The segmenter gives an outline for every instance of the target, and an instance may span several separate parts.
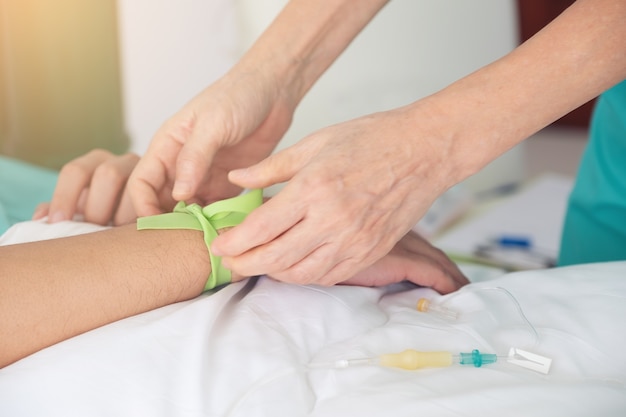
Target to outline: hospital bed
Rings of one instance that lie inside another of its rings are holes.
[[[442,296],[430,289],[404,283],[381,288],[300,286],[279,283],[265,277],[253,278],[202,296],[112,323],[43,350],[0,370],[0,416],[303,416],[417,416],[626,416],[626,261],[510,273],[482,266],[461,265],[472,283],[457,292]],[[102,227],[76,221],[51,224],[27,221],[13,225],[0,239],[2,245],[96,231]],[[375,358],[408,350],[451,353],[453,362],[409,370],[377,363]],[[459,364],[457,354],[477,352],[496,356],[495,362]],[[418,300],[428,300],[430,308],[420,312]],[[453,315],[436,314],[436,307]]]

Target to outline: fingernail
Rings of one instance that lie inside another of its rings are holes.
[[[45,216],[45,214],[46,214],[44,209],[36,209],[32,216],[32,220],[38,220]]]
[[[63,212],[58,212],[58,211],[49,216],[49,223],[54,223],[66,220],[64,215]]]
[[[229,178],[233,178],[244,179],[250,176],[250,169],[248,168],[239,168],[241,169],[236,169],[229,172]]]
[[[235,169],[230,171],[231,174],[235,175],[239,175],[241,176],[247,174],[247,172],[250,170],[247,168],[238,168],[240,169]]]
[[[172,194],[175,199],[183,199],[188,197],[191,192],[191,185],[189,182],[185,181],[177,181],[174,186]]]

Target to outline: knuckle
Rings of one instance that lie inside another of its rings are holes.
[[[122,157],[122,158],[131,162],[133,165],[134,166],[139,162],[140,158],[140,156],[134,153],[130,152],[126,154]]]
[[[318,283],[319,279],[319,275],[311,268],[303,265],[297,264],[287,270],[284,275],[289,282],[304,284],[314,284]]]
[[[451,264],[452,262],[444,251],[439,248],[435,247],[430,247],[433,252],[433,257],[439,261],[441,263],[447,264]]]
[[[63,178],[77,178],[81,180],[89,179],[90,174],[88,169],[83,165],[75,161],[71,161],[63,166],[59,172],[59,176]]]
[[[126,189],[128,193],[131,200],[132,201],[137,193],[141,193],[142,188],[141,179],[139,178],[135,175],[136,171],[131,175],[129,177],[126,185]]]
[[[328,177],[325,172],[319,172],[318,175],[306,175],[301,178],[302,184],[304,189],[311,190],[311,194],[323,194],[330,191],[332,193],[336,193],[338,187],[337,180],[332,180],[334,179]]]
[[[94,172],[94,176],[112,183],[117,184],[124,183],[127,179],[127,175],[120,171],[119,167],[112,161],[108,161],[101,164],[96,168]]]
[[[85,156],[85,157],[90,159],[92,158],[101,160],[105,160],[114,156],[110,151],[103,149],[99,148],[89,151]]]
[[[286,257],[276,248],[270,246],[264,251],[263,256],[263,262],[269,265],[272,265],[272,269],[279,270],[285,270],[288,266],[286,261]]]
[[[254,268],[249,266],[246,262],[240,261],[235,258],[230,258],[227,269],[240,275],[248,277],[255,276],[261,274]]]

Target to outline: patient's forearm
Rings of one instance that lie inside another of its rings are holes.
[[[201,232],[190,230],[149,230],[138,232],[133,224],[100,232],[66,238],[0,247],[0,368],[50,345],[106,324],[169,304],[190,299],[200,294],[211,271],[208,254]]]

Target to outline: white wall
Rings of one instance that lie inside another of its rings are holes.
[[[132,141],[132,150],[141,154],[145,151],[153,135],[162,123],[204,88],[228,70],[239,55],[238,31],[233,0],[118,0],[119,31],[121,42],[121,68],[123,80],[124,110],[127,128]]]
[[[369,113],[405,104],[431,93],[508,52],[517,44],[515,0],[392,0],[312,89],[297,111],[295,120],[279,148],[287,146],[320,127]],[[180,0],[175,3],[165,0],[119,0],[127,123],[137,151],[142,152],[156,129],[164,120],[228,68],[270,22],[287,0]],[[474,188],[482,190],[498,183],[520,179],[523,175],[523,150],[520,146],[501,158],[468,183]]]

